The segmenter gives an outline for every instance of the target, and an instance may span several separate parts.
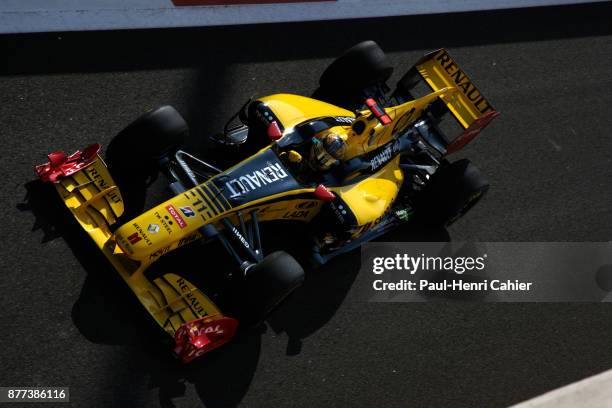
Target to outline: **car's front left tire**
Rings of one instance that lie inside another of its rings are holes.
[[[145,113],[117,134],[110,143],[106,151],[105,160],[111,172],[124,178],[137,179],[149,177],[156,172],[159,158],[171,152],[185,142],[189,130],[187,123],[177,110],[171,106],[163,106]]]

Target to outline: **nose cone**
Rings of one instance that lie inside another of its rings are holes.
[[[133,259],[144,260],[155,254],[165,253],[173,243],[193,232],[199,226],[195,221],[199,221],[195,210],[182,195],[155,207],[123,225],[115,233],[116,241],[124,252]]]

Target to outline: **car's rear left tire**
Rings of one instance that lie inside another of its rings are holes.
[[[330,64],[320,77],[319,83],[320,87],[315,92],[313,97],[352,110],[363,104],[363,92],[368,88],[383,84],[387,81],[393,72],[393,68],[389,63],[383,50],[373,41],[364,41],[352,47]]]

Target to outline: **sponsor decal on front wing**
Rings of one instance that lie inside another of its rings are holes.
[[[185,228],[187,225],[186,221],[184,220],[176,209],[172,204],[165,206],[166,211],[167,210],[170,215],[181,229]]]
[[[127,238],[132,245],[137,243],[138,242],[142,239],[139,235],[138,232],[136,232],[131,235],[127,237]]]
[[[149,237],[143,229],[138,223],[133,223],[132,226],[136,229],[137,233],[131,235],[127,238],[130,240],[130,243],[134,244],[142,239],[149,247],[153,244]]]
[[[180,211],[188,218],[195,216],[196,214],[192,207],[188,206],[181,206],[183,207],[179,207]]]
[[[151,234],[155,234],[159,232],[160,228],[161,227],[157,224],[152,223],[151,225],[150,223],[147,229]]]

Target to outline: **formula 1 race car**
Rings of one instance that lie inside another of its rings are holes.
[[[148,112],[114,137],[106,152],[106,163],[100,156],[100,144],[94,144],[69,156],[58,150],[48,155],[48,162],[35,168],[41,180],[53,183],[64,203],[164,331],[174,337],[174,352],[185,363],[229,341],[236,332],[238,320],[223,314],[209,294],[209,288],[194,284],[200,276],[214,273],[206,270],[150,273],[150,265],[180,247],[217,241],[237,263],[222,269],[223,278],[242,288],[238,316],[247,323],[260,322],[303,281],[305,272],[293,257],[282,250],[264,255],[259,223],[271,221],[289,221],[307,223],[313,263],[322,264],[419,216],[439,225],[448,225],[467,212],[488,189],[488,182],[468,160],[448,161],[446,157],[467,145],[498,114],[445,49],[426,54],[402,77],[393,91],[386,84],[393,71],[377,44],[369,40],[350,49],[326,69],[312,98],[282,93],[248,101],[230,121],[221,135],[213,137],[214,146],[232,156],[231,166],[212,163],[180,149],[189,127],[177,111],[168,105]],[[148,179],[158,172],[164,175],[174,196],[139,215],[130,214],[127,190],[120,191],[115,178]],[[440,130],[449,123],[460,129],[456,137]],[[420,87],[427,91],[418,96]]]

